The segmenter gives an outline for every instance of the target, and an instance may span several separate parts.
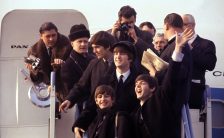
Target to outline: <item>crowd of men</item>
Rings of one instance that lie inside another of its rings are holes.
[[[210,71],[214,69],[216,62],[216,55],[215,46],[212,41],[202,38],[195,32],[195,28],[196,24],[193,16],[189,14],[181,16],[175,13],[170,13],[164,18],[163,33],[157,33],[154,25],[150,22],[143,22],[139,27],[135,26],[137,13],[135,9],[129,6],[122,6],[118,13],[118,19],[114,24],[111,29],[97,32],[90,39],[90,33],[84,24],[76,24],[71,27],[69,36],[67,37],[59,33],[57,27],[51,22],[47,22],[41,25],[40,30],[40,40],[29,49],[28,56],[32,55],[40,59],[40,63],[38,67],[34,69],[29,63],[25,65],[30,71],[30,77],[34,83],[38,83],[43,82],[50,86],[50,71],[56,71],[56,91],[60,106],[58,109],[65,112],[77,103],[80,114],[78,118],[74,123],[72,130],[78,138],[82,136],[82,132],[87,132],[89,138],[113,138],[116,136],[120,138],[134,137],[145,138],[180,138],[181,133],[181,110],[183,105],[189,103],[190,108],[203,109],[203,93],[205,89],[205,74],[206,70]],[[163,60],[169,63],[168,69],[159,72],[154,69],[147,70],[141,63],[143,52],[150,49]]]

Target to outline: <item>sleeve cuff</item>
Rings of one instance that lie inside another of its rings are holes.
[[[184,54],[183,53],[174,51],[172,55],[172,57],[173,61],[180,62],[183,60]]]

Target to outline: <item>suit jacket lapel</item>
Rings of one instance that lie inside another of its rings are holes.
[[[198,47],[200,43],[200,37],[198,35],[196,38],[191,45],[192,45],[193,49],[192,50]]]

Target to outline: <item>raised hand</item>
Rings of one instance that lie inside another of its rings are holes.
[[[194,34],[194,31],[190,28],[186,28],[183,33],[180,34],[176,32],[176,43],[175,50],[179,51],[180,53],[182,50],[182,49],[185,45],[186,42],[187,44],[187,41],[191,39]]]
[[[111,34],[114,36],[115,36],[116,32],[119,30],[120,26],[120,21],[118,19],[114,25],[113,25]]]

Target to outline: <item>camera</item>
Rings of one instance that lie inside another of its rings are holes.
[[[130,36],[129,37],[128,30],[132,27],[126,23],[122,23],[124,24],[121,24],[119,29],[120,33],[119,40],[121,41],[125,41],[134,42],[133,38]]]
[[[126,32],[130,29],[128,28],[132,28],[126,23],[125,23],[121,24],[121,25],[119,29],[121,32]]]
[[[39,66],[40,60],[40,59],[32,55],[28,56],[30,57],[24,57],[24,62],[32,65],[32,68],[35,69]]]

